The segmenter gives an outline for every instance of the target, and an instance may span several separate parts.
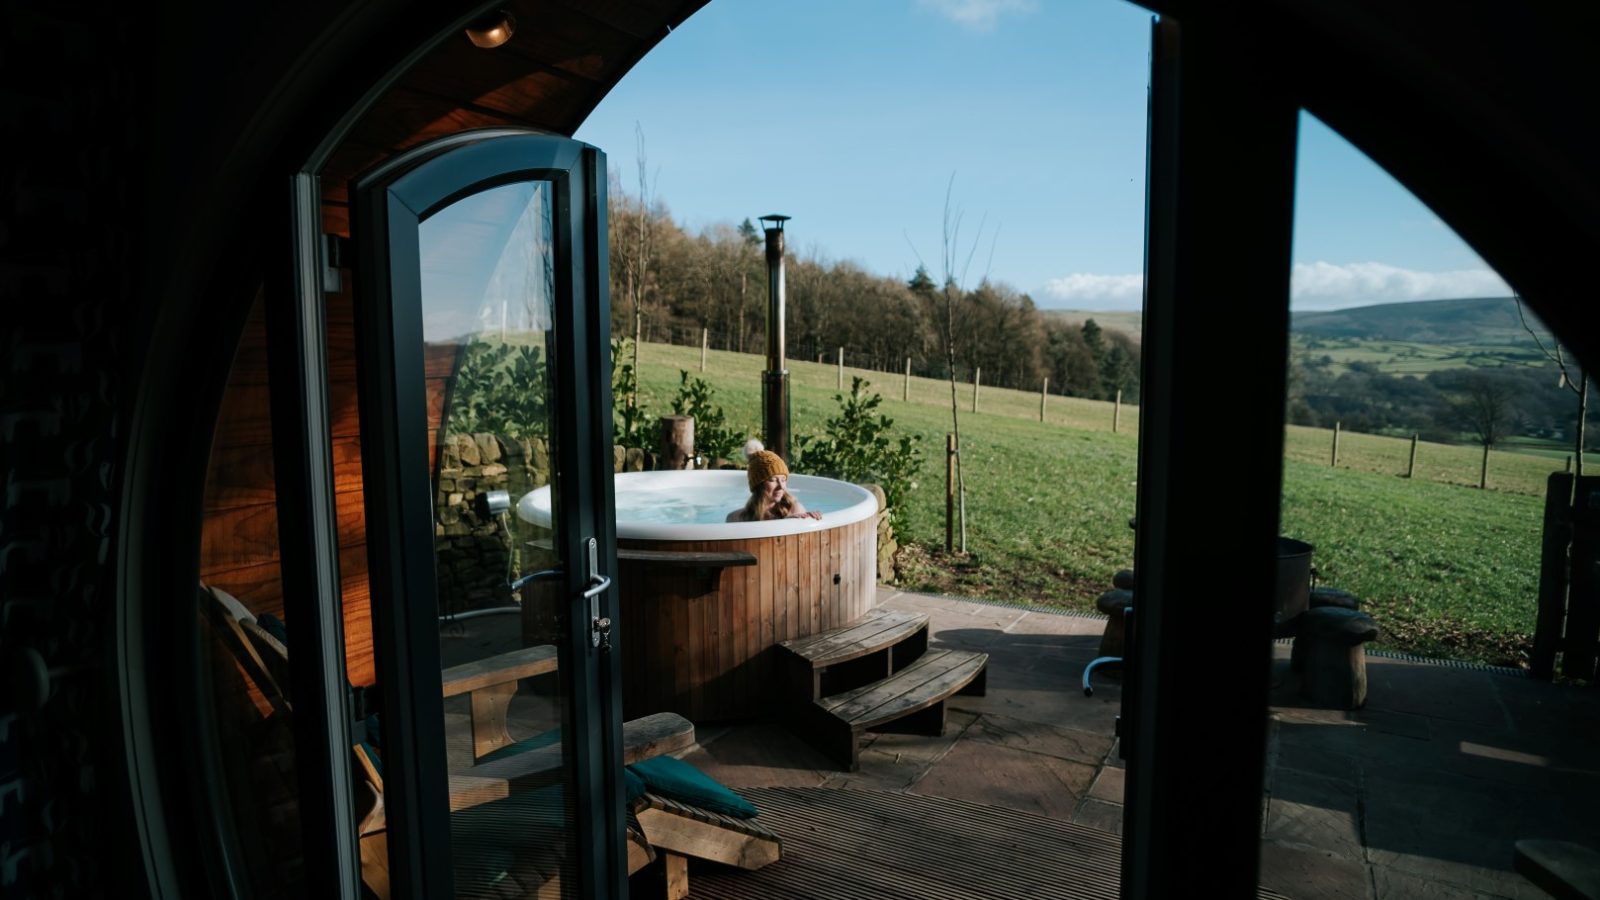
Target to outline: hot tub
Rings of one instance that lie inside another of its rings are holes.
[[[808,509],[821,512],[824,518],[724,523],[727,513],[742,506],[749,494],[743,470],[621,473],[615,480],[621,614],[614,642],[623,654],[625,719],[667,710],[699,722],[744,718],[759,714],[781,699],[772,647],[777,643],[836,627],[859,617],[875,604],[878,512],[874,495],[854,484],[815,476],[791,475],[787,487]],[[518,517],[547,528],[551,520],[548,487],[526,494],[518,504]],[[726,564],[729,554],[753,555],[755,564]]]

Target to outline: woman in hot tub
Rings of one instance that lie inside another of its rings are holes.
[[[787,491],[786,485],[789,472],[785,463],[777,454],[765,449],[759,440],[753,438],[744,446],[743,453],[748,462],[747,478],[751,496],[742,508],[729,513],[725,520],[729,522],[743,522],[790,518],[803,518],[822,519],[821,513],[806,510],[799,500]]]

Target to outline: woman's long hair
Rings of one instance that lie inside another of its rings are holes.
[[[794,500],[785,487],[784,494],[780,500],[772,504],[765,504],[765,492],[759,489],[752,492],[743,509],[744,521],[759,521],[786,518],[793,512]]]

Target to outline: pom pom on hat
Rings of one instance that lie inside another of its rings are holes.
[[[751,438],[740,451],[748,463],[747,476],[748,487],[753,491],[763,482],[775,476],[786,476],[790,473],[783,460],[775,453],[765,450],[763,445],[757,438]]]

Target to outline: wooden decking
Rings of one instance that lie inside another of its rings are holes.
[[[807,788],[760,788],[741,791],[762,810],[762,820],[784,838],[784,859],[755,872],[716,867],[695,872],[692,900],[857,900],[866,896],[881,900],[1050,900],[1113,900],[1119,895],[1120,839],[1117,835],[1053,818],[958,800],[897,792]],[[1262,890],[1261,898],[1283,898],[1280,894]]]

